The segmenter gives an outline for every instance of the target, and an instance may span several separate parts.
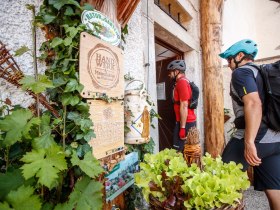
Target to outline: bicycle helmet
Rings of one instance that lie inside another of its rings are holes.
[[[219,54],[220,57],[226,59],[230,57],[236,57],[234,56],[240,52],[244,52],[246,54],[251,55],[254,59],[257,54],[258,50],[257,45],[253,40],[248,39],[244,39],[242,40],[237,42],[230,47],[225,51],[224,52]]]
[[[186,65],[184,60],[175,60],[171,62],[170,62],[167,67],[168,72],[169,71],[172,70],[176,70],[183,71],[183,73],[186,69]]]

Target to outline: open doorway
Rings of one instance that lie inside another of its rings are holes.
[[[175,124],[175,115],[173,110],[172,93],[174,82],[168,77],[167,66],[172,60],[177,59],[183,59],[183,52],[179,51],[165,42],[157,38],[155,40],[156,69],[157,96],[158,112],[159,116],[160,115],[162,119],[159,119],[158,123],[159,131],[159,150],[162,150],[166,148],[173,148],[173,131]]]

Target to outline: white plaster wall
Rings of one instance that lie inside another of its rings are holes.
[[[40,2],[39,0],[0,0],[0,20],[1,24],[0,31],[0,39],[3,43],[7,45],[7,49],[11,49],[10,53],[13,55],[16,50],[25,45],[30,49],[33,49],[32,44],[32,28],[31,24],[32,18],[32,12],[25,7],[26,4],[34,4],[37,10],[38,10]],[[7,98],[11,99],[12,104],[20,104],[24,107],[28,107],[34,100],[28,95],[19,89],[16,88],[2,79],[0,79],[0,99],[4,100]],[[32,75],[34,74],[33,59],[31,55],[26,53],[21,56],[14,58],[20,68],[25,74]],[[42,34],[38,30],[38,40],[43,40]],[[39,63],[39,71],[44,71],[44,67]],[[39,43],[37,43],[37,48],[38,50]]]
[[[148,1],[149,6],[148,9],[148,16],[147,13],[147,1],[141,0],[136,9],[128,23],[128,34],[125,39],[127,41],[124,45],[124,72],[134,78],[140,80],[144,82],[149,94],[155,105],[153,108],[156,112],[157,110],[156,85],[155,57],[154,53],[155,51],[154,34],[153,11],[150,6],[153,5],[153,1]],[[155,147],[154,152],[158,152],[159,148],[158,135],[158,124],[157,119],[153,119],[153,124],[155,127],[155,129],[151,129],[151,136],[155,142]],[[130,89],[138,86],[140,84],[135,82],[135,85],[130,85],[126,88]]]
[[[145,70],[143,65],[144,59],[144,53],[143,55],[144,47],[144,41],[142,35],[143,34],[142,29],[141,3],[141,0],[134,13],[128,23],[128,36],[127,34],[125,38],[124,49],[124,70],[125,74],[129,74],[131,77],[144,81],[144,76]]]
[[[256,58],[259,59],[279,55],[279,51],[275,50],[276,47],[280,45],[279,35],[280,31],[280,11],[279,4],[275,2],[267,0],[227,0],[224,2],[223,25],[223,50],[225,50],[234,43],[242,39],[249,38],[255,40],[258,44],[259,48],[259,52]]]
[[[255,22],[257,29],[257,40],[259,47],[259,53],[258,58],[265,58],[280,55],[280,51],[275,49],[280,45],[280,9],[280,5],[276,2],[265,0],[258,0],[256,6],[256,17]]]

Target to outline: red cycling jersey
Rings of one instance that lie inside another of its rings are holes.
[[[174,101],[179,101],[177,102],[184,101],[188,101],[189,104],[192,95],[192,91],[190,86],[189,83],[185,77],[180,77],[176,82],[176,83],[175,87],[173,91],[173,97]],[[188,107],[188,114],[186,122],[192,122],[196,121],[196,116],[194,110],[195,109],[189,109]],[[176,117],[176,121],[180,122],[180,103],[174,103],[174,109]]]

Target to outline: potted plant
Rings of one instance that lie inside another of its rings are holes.
[[[241,164],[237,165],[233,162],[227,164],[222,162],[221,157],[216,158],[212,158],[210,154],[206,154],[201,160],[201,168],[195,163],[188,165],[185,160],[182,154],[172,149],[166,149],[156,154],[146,154],[143,162],[139,164],[141,169],[139,173],[135,174],[135,182],[138,187],[142,188],[143,195],[145,199],[150,205],[152,209],[210,209],[240,209],[242,202],[242,191],[248,188],[250,185],[247,174],[241,170],[242,166]]]

